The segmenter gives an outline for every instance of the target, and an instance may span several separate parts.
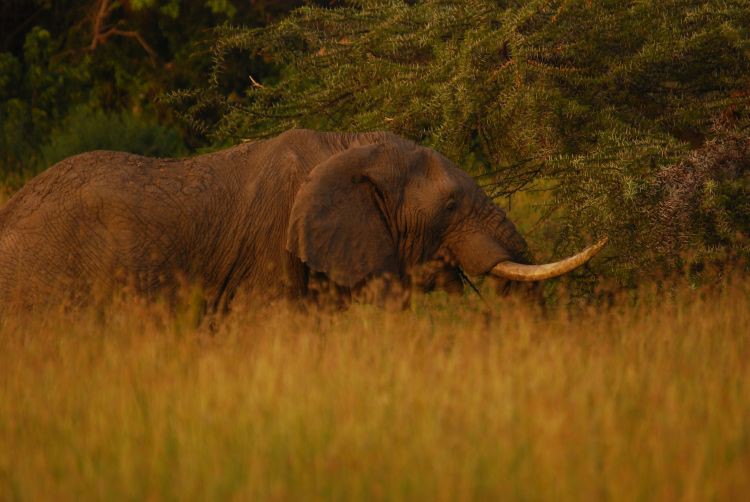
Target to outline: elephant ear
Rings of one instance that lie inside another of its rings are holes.
[[[386,145],[376,144],[350,148],[331,157],[315,167],[297,193],[292,209],[287,235],[287,250],[295,255],[313,271],[325,273],[334,283],[351,288],[369,277],[388,273],[399,275],[399,262],[393,236],[389,227],[388,208],[400,201],[403,183],[400,173],[388,160]]]

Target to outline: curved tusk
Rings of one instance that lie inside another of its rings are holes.
[[[608,238],[606,237],[596,243],[588,247],[579,253],[575,255],[557,262],[539,265],[531,265],[521,264],[509,261],[503,261],[494,266],[490,273],[496,276],[517,281],[540,281],[560,276],[573,270],[584,264],[594,256],[606,245]]]

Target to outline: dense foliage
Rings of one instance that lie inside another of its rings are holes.
[[[205,42],[211,27],[235,20],[251,26],[263,25],[305,2],[290,0],[201,0],[197,1],[177,0],[4,0],[0,5],[0,171],[4,174],[36,171],[50,165],[44,151],[54,150],[69,153],[83,147],[118,148],[140,153],[156,151],[172,154],[205,145],[205,141],[174,118],[170,108],[158,99],[166,91],[181,87],[202,85],[210,68],[211,57]],[[111,116],[109,138],[118,138],[114,145],[98,127],[76,128],[77,136],[69,132],[70,144],[60,145],[65,137],[55,132],[80,118],[82,107],[101,119],[96,125],[107,127],[102,121]],[[143,140],[153,133],[154,122],[168,130],[165,134],[179,137],[180,146],[169,140],[170,148],[144,144]],[[230,81],[221,91],[231,93],[235,83]],[[119,135],[123,121],[127,122],[128,134]],[[265,75],[263,66],[255,69]],[[94,136],[81,138],[90,131]],[[239,67],[238,74],[248,72]]]
[[[188,111],[193,124],[220,143],[267,136],[297,125],[339,130],[388,129],[439,149],[478,177],[494,197],[510,197],[521,191],[535,191],[544,230],[535,244],[561,255],[604,233],[610,235],[609,260],[600,261],[600,268],[627,283],[637,278],[637,271],[660,264],[668,271],[685,268],[687,258],[696,272],[706,259],[748,254],[747,210],[750,191],[745,169],[720,169],[722,155],[738,156],[738,163],[746,163],[747,111],[750,70],[750,3],[746,0],[712,1],[685,0],[632,2],[576,0],[495,1],[473,0],[464,2],[360,0],[338,9],[303,7],[277,23],[261,28],[220,27],[214,46],[215,63],[210,86],[173,95]],[[251,59],[260,57],[281,69],[281,78],[266,81],[250,74],[245,96],[224,93],[225,80],[236,78],[231,69],[239,54]],[[679,205],[680,222],[667,218],[664,207]],[[687,188],[679,172],[699,181]]]

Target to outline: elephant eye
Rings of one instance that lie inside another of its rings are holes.
[[[445,206],[446,210],[448,211],[452,211],[456,209],[457,207],[457,203],[455,199],[451,198],[452,199],[449,199]]]

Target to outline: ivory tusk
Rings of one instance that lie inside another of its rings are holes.
[[[537,265],[532,265],[516,263],[511,261],[504,261],[499,263],[493,267],[490,273],[496,276],[516,281],[539,281],[557,277],[573,270],[584,264],[599,252],[608,242],[608,237],[604,238],[575,255],[559,261],[552,263]]]

